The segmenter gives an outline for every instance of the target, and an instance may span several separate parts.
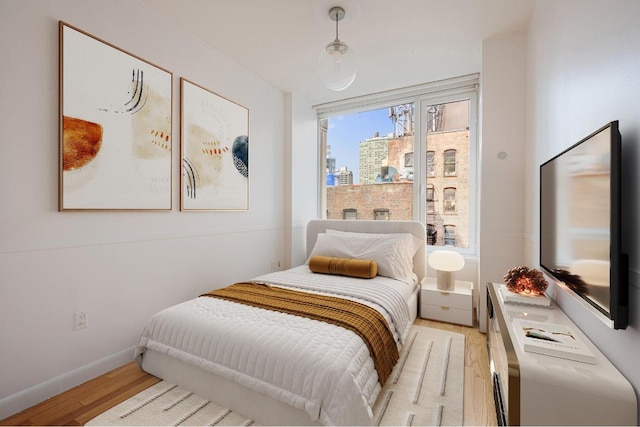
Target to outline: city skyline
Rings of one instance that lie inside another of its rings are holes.
[[[327,143],[330,147],[330,156],[336,159],[336,171],[345,166],[349,171],[353,172],[353,183],[360,183],[359,164],[359,143],[375,136],[376,132],[382,137],[394,132],[394,125],[389,115],[389,108],[382,108],[364,112],[328,117]]]

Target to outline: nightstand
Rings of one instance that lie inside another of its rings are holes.
[[[420,306],[420,317],[427,319],[459,324],[469,326],[473,326],[473,282],[455,280],[455,290],[446,291],[438,289],[436,283],[436,279],[425,277],[421,283]]]

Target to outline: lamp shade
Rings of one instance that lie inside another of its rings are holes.
[[[429,256],[428,261],[429,266],[436,270],[443,271],[447,271],[451,272],[460,270],[464,267],[465,263],[464,259],[460,253],[448,250],[440,250],[432,252]]]
[[[452,291],[455,287],[455,271],[461,270],[465,264],[463,256],[457,252],[448,250],[439,250],[433,252],[429,255],[428,262],[429,266],[436,270],[437,270],[437,289]]]
[[[354,49],[337,39],[327,44],[318,57],[317,72],[319,78],[326,87],[335,91],[340,91],[350,86],[355,79],[356,75],[356,55]]]

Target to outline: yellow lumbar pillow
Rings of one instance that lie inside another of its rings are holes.
[[[309,267],[312,272],[317,273],[340,275],[361,278],[374,278],[377,274],[377,262],[370,260],[363,260],[359,259],[343,258],[324,256],[312,256],[309,261]]]

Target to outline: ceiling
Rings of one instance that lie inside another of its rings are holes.
[[[300,95],[312,105],[479,72],[481,68],[481,49],[483,40],[527,28],[535,0],[404,0],[396,2],[384,0],[143,0],[149,5],[185,31],[201,39],[277,88]],[[358,72],[354,83],[347,89],[337,92],[324,88],[314,72],[317,58],[324,46],[335,38],[335,22],[328,17],[331,6],[342,6],[346,12],[345,18],[339,22],[339,37],[357,53]]]

